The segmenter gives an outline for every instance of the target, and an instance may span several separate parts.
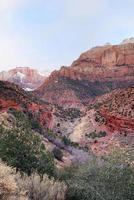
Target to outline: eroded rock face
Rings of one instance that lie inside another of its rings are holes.
[[[76,67],[79,66],[80,62],[82,64],[87,63],[87,67],[90,64],[95,67],[96,66],[105,66],[107,67],[125,65],[133,65],[134,63],[134,43],[125,43],[127,44],[113,45],[108,45],[100,47],[96,47],[82,54],[79,58],[79,59],[73,62],[72,67]]]
[[[1,72],[0,73],[0,80],[13,82],[13,83],[17,84],[26,90],[32,90],[40,86],[44,81],[46,77],[45,76],[45,75],[40,74],[37,70],[29,68],[30,67],[18,67],[13,69],[12,69],[6,72],[5,71]]]
[[[55,71],[50,75],[48,79],[46,79],[43,85],[36,90],[36,94],[37,94],[42,98],[49,102],[64,106],[80,106],[85,103],[86,104],[91,101],[97,96],[107,93],[114,89],[119,88],[125,88],[130,87],[134,85],[134,43],[125,43],[118,45],[107,45],[99,47],[92,48],[92,49],[84,53],[75,61],[74,61],[70,67],[61,67],[60,71]]]

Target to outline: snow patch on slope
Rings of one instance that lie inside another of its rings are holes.
[[[34,89],[28,88],[22,88],[26,91],[30,91],[28,92],[33,91],[34,91]]]
[[[120,43],[123,44],[134,43],[134,37],[129,38],[125,39]]]
[[[26,75],[20,72],[18,72],[16,73],[16,77],[17,77],[20,79],[21,83]]]

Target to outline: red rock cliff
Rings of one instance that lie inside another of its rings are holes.
[[[65,91],[70,91],[67,96],[73,97],[73,106],[77,105],[78,101],[82,102],[87,102],[93,98],[99,95],[109,92],[113,89],[120,88],[130,87],[134,85],[134,43],[125,43],[118,45],[107,45],[93,48],[90,50],[84,53],[75,61],[74,61],[70,67],[63,67],[58,71],[54,71],[44,83],[41,87],[36,90],[36,93],[41,97],[47,101],[61,105],[66,105],[71,103],[66,101],[66,104],[60,103],[65,101],[64,95]],[[63,85],[63,87],[60,86]]]

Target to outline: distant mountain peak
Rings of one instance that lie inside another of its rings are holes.
[[[28,91],[34,90],[35,89],[41,85],[44,81],[45,79],[48,75],[43,74],[39,72],[38,71],[38,70],[30,68],[31,67],[16,67],[8,71],[6,71],[0,72],[0,80],[12,82],[19,85],[20,86],[24,89]]]
[[[124,39],[121,43],[122,44],[134,43],[134,37],[132,37]]]
[[[24,79],[26,75],[18,71],[17,72],[15,76],[21,81],[19,82],[23,82],[23,78]]]
[[[103,45],[105,46],[111,46],[112,44],[108,42]]]

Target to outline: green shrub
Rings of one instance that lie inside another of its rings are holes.
[[[124,153],[122,153],[122,156],[116,152],[116,155],[114,152],[114,157],[110,155],[106,160],[102,162],[95,160],[85,165],[79,167],[79,169],[73,174],[71,179],[68,183],[68,190],[66,196],[66,200],[133,200],[134,198],[134,170],[132,166],[131,165],[132,162],[128,163],[128,159],[124,159],[129,157],[130,159],[130,154],[126,154],[127,156],[128,157],[124,157]]]
[[[45,136],[48,136],[49,138],[49,136],[53,138],[56,138],[57,135],[51,130],[49,128],[45,134]]]
[[[98,134],[98,136],[99,138],[104,137],[108,134],[104,131],[100,131]]]
[[[88,134],[86,134],[86,137],[92,138],[93,139],[97,137],[97,134],[95,130],[94,132],[92,132]]]
[[[58,160],[61,161],[62,161],[63,155],[62,151],[57,147],[55,147],[52,152],[53,152],[54,157]]]
[[[104,131],[101,131],[97,133],[95,130],[94,132],[92,132],[88,134],[86,134],[86,137],[92,138],[92,139],[104,137],[108,134]]]
[[[65,136],[63,136],[62,141],[64,144],[68,146],[69,145],[71,145],[71,140]]]
[[[57,169],[56,173],[55,174],[55,179],[61,181],[65,181],[65,182],[72,178],[73,174],[75,173],[78,168],[78,165],[77,165],[73,163],[71,166],[68,166],[61,169]]]
[[[45,173],[52,175],[54,171],[54,160],[52,156],[52,155],[45,150],[45,146],[44,145],[41,141],[40,137],[29,129],[24,127],[17,127],[10,129],[12,130],[6,129],[1,126],[0,129],[0,158],[10,166],[16,168],[16,171],[20,171],[21,173],[25,173],[29,175],[34,172],[36,172],[40,174],[41,175]]]
[[[71,139],[64,135],[62,138],[62,142],[67,146],[72,146],[77,148],[78,146],[79,148],[79,144],[75,142],[71,141]]]
[[[28,112],[30,113],[25,114],[24,112],[20,111],[17,110],[13,108],[9,108],[8,112],[15,116],[16,120],[16,124],[17,126],[21,126],[23,122],[23,126],[28,127],[36,131],[37,131],[41,132],[42,128],[40,123],[36,118],[32,116],[32,113]]]
[[[40,131],[42,127],[41,126],[41,125],[38,120],[34,119],[32,119],[30,120],[31,124],[31,128],[34,130]]]

